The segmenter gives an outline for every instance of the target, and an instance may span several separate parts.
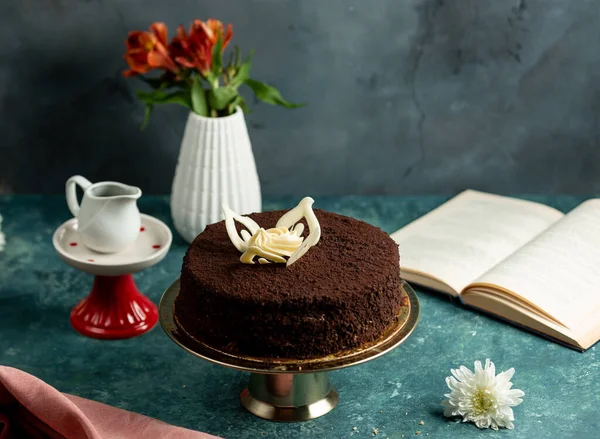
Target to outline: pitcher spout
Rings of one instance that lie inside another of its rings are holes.
[[[117,182],[103,182],[92,185],[87,196],[93,199],[113,199],[136,200],[140,198],[142,194],[142,192],[140,188]]]
[[[123,196],[123,197],[128,198],[135,200],[139,199],[141,197],[142,193],[141,189],[137,187],[133,186],[124,185],[129,193],[124,195]]]

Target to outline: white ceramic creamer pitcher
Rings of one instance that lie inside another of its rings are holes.
[[[103,253],[115,253],[125,249],[136,240],[140,231],[141,221],[137,203],[142,193],[139,188],[116,182],[99,182],[93,184],[84,177],[78,175],[69,178],[66,184],[66,198],[69,209],[78,222],[78,230],[82,244],[95,251]],[[80,186],[84,191],[81,205],[79,205],[76,192],[76,185]]]

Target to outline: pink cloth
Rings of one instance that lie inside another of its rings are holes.
[[[215,436],[176,427],[155,419],[68,394],[64,394],[37,378],[20,370],[10,367],[0,366],[0,439],[134,439],[138,438],[175,439],[209,439]]]

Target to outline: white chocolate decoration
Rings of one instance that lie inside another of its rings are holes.
[[[304,238],[296,234],[296,230],[291,232],[285,227],[273,228],[267,230],[260,228],[247,242],[248,248],[242,255],[240,259],[243,263],[251,264],[254,263],[254,259],[257,255],[259,263],[266,263],[271,262],[282,263],[286,262],[284,256],[290,257],[297,249],[301,244]]]
[[[248,247],[247,242],[252,234],[256,233],[260,227],[251,218],[238,215],[227,206],[223,205],[222,207],[224,212],[225,218],[226,228],[229,238],[237,249],[242,252],[246,251]],[[250,232],[242,229],[242,238],[238,235],[234,221],[234,219],[244,225]]]
[[[297,223],[303,218],[305,218],[309,228],[309,234],[298,249],[291,255],[286,264],[288,266],[290,266],[306,253],[310,248],[319,242],[321,234],[321,229],[317,218],[312,209],[314,201],[311,197],[304,197],[301,201],[295,208],[289,211],[280,218],[275,227],[286,227],[290,228]]]
[[[305,197],[296,207],[283,215],[277,223],[275,228],[265,230],[249,217],[240,216],[223,204],[223,209],[228,236],[233,244],[242,254],[239,261],[249,264],[255,263],[254,259],[258,256],[258,262],[263,265],[270,262],[279,263],[286,263],[286,266],[290,266],[301,257],[313,246],[317,244],[320,239],[321,231],[320,225],[312,209],[314,201],[311,197]],[[305,239],[301,236],[304,230],[304,224],[296,224],[305,217],[309,230],[309,234]],[[238,234],[234,221],[235,219],[247,228]]]

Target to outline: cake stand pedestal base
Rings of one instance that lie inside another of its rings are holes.
[[[75,330],[83,335],[93,338],[106,339],[121,339],[128,338],[143,334],[153,328],[158,320],[158,314],[157,307],[145,296],[138,290],[131,274],[126,274],[115,276],[95,276],[93,286],[89,295],[78,303],[71,311],[70,320],[71,324]]]
[[[329,381],[327,372],[319,373],[295,374],[266,374],[252,373],[247,387],[240,395],[242,405],[250,412],[257,416],[271,421],[292,422],[310,420],[324,415],[333,409],[339,401],[339,395]]]

